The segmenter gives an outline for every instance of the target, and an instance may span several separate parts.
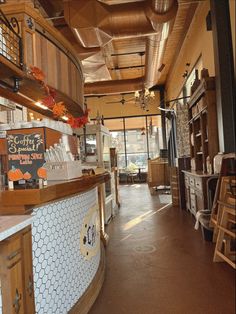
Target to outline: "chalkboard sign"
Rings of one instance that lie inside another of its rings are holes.
[[[42,178],[46,175],[43,166],[45,162],[44,157],[44,145],[43,140],[41,134],[11,134],[7,136],[8,162],[8,179],[11,181],[28,180]]]

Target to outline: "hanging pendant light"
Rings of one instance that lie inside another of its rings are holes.
[[[154,91],[150,91],[149,89],[145,87],[144,80],[144,72],[143,70],[142,76],[143,80],[142,89],[141,91],[135,91],[134,95],[135,99],[135,103],[140,105],[140,109],[148,111],[149,110],[148,108],[149,102],[150,100],[155,98],[155,94]],[[142,68],[143,64],[142,58],[144,54],[143,51],[141,54],[140,52],[141,62],[141,66]]]

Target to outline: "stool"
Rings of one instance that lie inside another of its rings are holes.
[[[217,226],[218,230],[217,240],[216,243],[213,261],[216,262],[220,262],[224,261],[226,262],[236,270],[235,256],[236,252],[235,247],[235,242],[236,236],[235,232],[236,222],[236,211],[235,209],[236,201],[234,205],[226,203],[221,202],[221,206],[222,211],[221,218],[219,225]]]

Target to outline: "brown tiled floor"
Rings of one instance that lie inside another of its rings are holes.
[[[157,195],[151,196],[146,184],[136,185],[120,186],[121,206],[119,213],[109,225],[107,231],[110,236],[110,241],[106,251],[106,275],[104,284],[99,296],[89,314],[228,314],[235,313],[235,274],[233,269],[225,263],[212,263],[214,245],[202,239],[201,230],[194,231],[194,220],[190,214],[177,208],[165,206],[168,201],[169,197],[165,195]]]

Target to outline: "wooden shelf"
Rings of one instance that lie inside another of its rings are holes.
[[[203,114],[207,113],[207,107],[205,107],[201,109],[195,116],[190,119],[189,123],[193,123],[192,122],[197,120],[200,119],[201,114]]]
[[[189,133],[194,135],[194,143],[193,147],[190,147],[192,154],[192,158],[195,159],[196,170],[205,172],[207,167],[206,159],[208,155],[209,156],[211,164],[213,164],[213,158],[217,153],[219,149],[218,144],[218,131],[217,127],[216,104],[215,88],[214,77],[203,79],[197,89],[193,94],[190,99],[188,104],[189,106]],[[192,118],[192,112],[196,113]]]
[[[208,77],[210,78],[206,78],[203,80],[202,81],[196,90],[191,97],[191,98],[188,103],[189,107],[189,109],[196,104],[196,103],[202,96],[205,92],[207,90],[215,90],[215,81],[214,77]]]

